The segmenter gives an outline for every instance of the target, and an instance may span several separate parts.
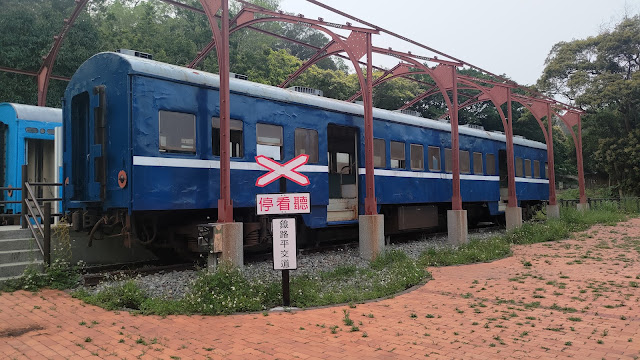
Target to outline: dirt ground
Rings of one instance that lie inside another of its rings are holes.
[[[74,299],[64,292],[48,290],[33,294],[22,291],[0,295],[0,358],[15,359],[70,358],[140,359],[276,359],[338,359],[449,358],[473,359],[520,358],[637,359],[640,355],[640,219],[633,219],[615,226],[597,226],[566,241],[514,247],[513,257],[489,263],[429,269],[435,278],[425,285],[391,299],[350,306],[340,306],[283,313],[249,314],[213,317],[193,316],[135,316],[125,312],[109,312]]]

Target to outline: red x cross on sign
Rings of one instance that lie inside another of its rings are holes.
[[[307,186],[310,182],[308,177],[294,170],[307,163],[309,156],[306,154],[302,154],[283,164],[281,164],[263,155],[255,156],[256,163],[271,171],[259,177],[256,182],[256,186],[263,187],[282,177],[284,177],[302,186]]]

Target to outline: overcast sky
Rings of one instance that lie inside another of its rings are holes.
[[[460,0],[456,1],[430,0],[320,0],[324,3],[366,21],[414,40],[494,73],[507,75],[522,85],[534,84],[539,78],[544,67],[544,62],[552,46],[559,41],[569,41],[596,35],[604,28],[610,28],[627,15],[632,16],[640,12],[640,0]],[[346,20],[304,0],[281,0],[281,9],[288,12],[301,13],[310,18],[323,17],[325,21],[344,23]],[[388,36],[374,36],[374,45],[429,56],[433,54]],[[397,61],[384,56],[374,55],[374,65],[392,67]]]

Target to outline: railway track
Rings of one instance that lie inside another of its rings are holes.
[[[190,270],[198,270],[198,266],[195,262],[187,263],[162,264],[156,261],[145,261],[145,262],[96,266],[87,268],[83,277],[83,286],[97,286],[100,282],[117,277],[131,278],[140,275],[149,275],[164,272]],[[344,239],[339,241],[322,243],[322,245],[308,248],[303,248],[299,250],[299,255],[315,254],[325,252],[354,249],[357,249],[358,243],[358,238],[352,239]],[[402,243],[414,241],[428,241],[449,235],[445,230],[439,232],[417,233],[411,233],[395,235],[391,237],[391,243]],[[270,253],[262,253],[258,254],[245,254],[245,263],[253,263],[271,260],[272,256]],[[490,225],[482,225],[469,230],[469,234],[480,234],[500,230],[502,227],[492,224]]]

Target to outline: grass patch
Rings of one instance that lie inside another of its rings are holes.
[[[473,239],[467,244],[455,247],[432,248],[422,253],[419,261],[422,266],[446,266],[491,261],[509,256],[511,252],[511,244],[530,244],[560,240],[567,238],[574,232],[585,230],[596,224],[615,224],[626,219],[626,215],[621,211],[605,203],[592,210],[582,212],[572,208],[562,208],[560,219],[552,219],[542,222],[527,222],[520,227],[504,234],[495,236],[486,240]],[[527,261],[522,263],[526,267],[532,266],[531,262]]]
[[[65,261],[60,260],[56,260],[49,265],[45,267],[44,272],[41,272],[32,266],[27,267],[20,278],[12,279],[0,283],[0,292],[11,292],[19,290],[37,291],[43,288],[48,288],[61,290],[73,288],[79,284],[80,278],[80,271],[81,267],[73,265]]]
[[[167,315],[172,314],[202,314],[213,315],[262,310],[281,305],[282,301],[280,282],[263,283],[259,281],[249,281],[238,269],[222,266],[212,273],[201,272],[184,298],[180,300],[171,300],[151,298],[144,293],[133,280],[104,289],[93,295],[83,289],[75,292],[74,296],[94,305],[110,310],[123,309],[131,309],[143,314]],[[430,274],[402,251],[390,251],[381,255],[364,268],[352,266],[341,267],[315,276],[306,276],[294,277],[291,282],[291,306],[304,307],[317,306],[341,303],[353,303],[371,299],[389,296],[423,282]]]

